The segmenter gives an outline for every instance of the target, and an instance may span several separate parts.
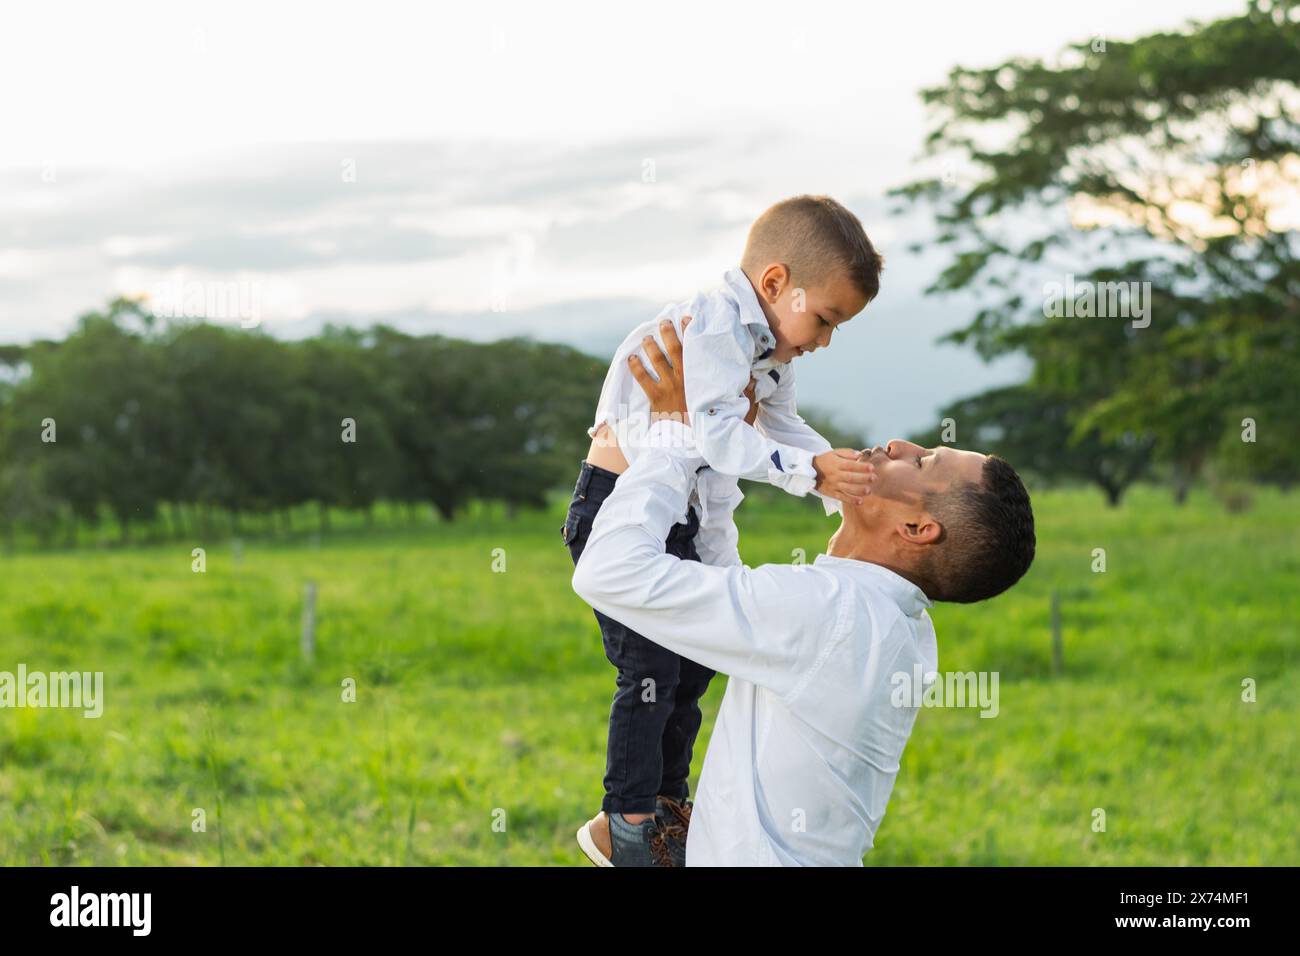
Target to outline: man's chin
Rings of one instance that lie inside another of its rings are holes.
[[[846,510],[850,509],[854,511],[856,519],[863,524],[871,524],[879,519],[880,514],[886,507],[891,496],[891,492],[887,484],[878,480],[872,484],[871,492],[863,497],[860,505],[844,505]]]

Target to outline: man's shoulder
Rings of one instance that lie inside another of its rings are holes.
[[[869,614],[875,627],[883,631],[902,625],[910,628],[920,624],[930,625],[930,619],[927,609],[931,604],[919,588],[891,569],[873,562],[848,558],[833,557],[824,554],[817,557],[813,567],[837,579],[851,593]]]
[[[824,622],[829,613],[837,617],[842,614],[842,600],[847,593],[845,580],[816,564],[807,562],[796,548],[795,560],[788,563],[763,564],[751,570],[750,585],[756,589],[769,589],[780,596],[795,618],[811,620],[818,618]],[[815,607],[819,613],[809,613]]]

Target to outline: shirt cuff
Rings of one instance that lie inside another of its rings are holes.
[[[828,517],[837,513],[842,513],[842,503],[837,499],[828,496],[814,489],[813,494],[822,499],[825,513]]]
[[[793,457],[783,456],[780,450],[773,451],[768,464],[768,482],[790,493],[801,497],[814,490],[816,483],[816,471],[813,465],[813,455],[809,452],[799,449]]]

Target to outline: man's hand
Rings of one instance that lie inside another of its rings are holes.
[[[665,419],[676,421],[689,425],[684,386],[682,345],[670,320],[660,322],[660,331],[669,355],[665,357],[652,336],[646,336],[642,345],[659,380],[652,378],[637,354],[629,356],[630,371],[649,399],[652,423]],[[682,321],[683,332],[691,320],[691,316],[685,316]]]
[[[817,476],[816,489],[824,495],[849,504],[860,504],[863,497],[871,492],[871,485],[875,481],[874,466],[861,460],[861,452],[842,448],[828,451],[816,456],[813,461]]]

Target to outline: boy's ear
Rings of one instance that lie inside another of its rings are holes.
[[[790,277],[788,268],[782,263],[774,263],[769,265],[764,269],[759,278],[759,289],[763,296],[770,304],[778,300],[789,282]]]

